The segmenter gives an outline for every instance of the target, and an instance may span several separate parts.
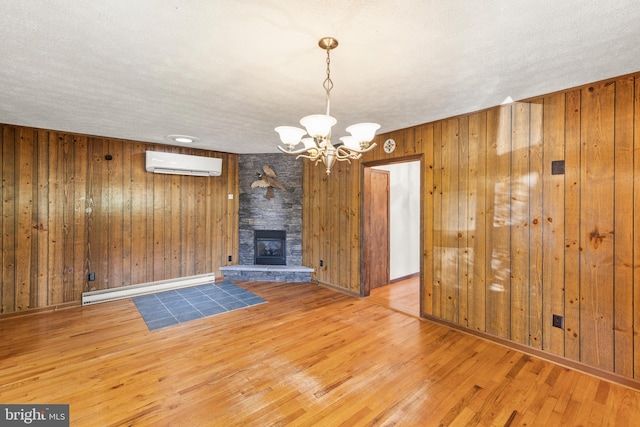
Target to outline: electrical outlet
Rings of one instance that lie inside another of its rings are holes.
[[[559,160],[557,161],[552,161],[552,175],[564,175],[565,173],[565,161],[563,160]]]
[[[319,266],[322,267],[324,266],[324,262],[321,258]]]
[[[228,262],[232,262],[232,255],[229,255],[228,258]]]
[[[95,281],[95,272],[90,272],[88,276],[88,281]]]
[[[563,320],[563,316],[558,315],[554,314],[552,317],[552,326],[555,327],[562,329],[564,329]]]

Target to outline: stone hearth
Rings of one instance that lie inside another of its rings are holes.
[[[225,266],[221,268],[225,280],[248,281],[266,281],[289,282],[310,282],[311,275],[315,270],[308,267],[296,266],[260,265],[236,265],[234,266]]]

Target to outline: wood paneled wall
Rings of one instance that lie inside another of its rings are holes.
[[[391,136],[399,147],[391,155],[378,148],[350,166],[339,164],[328,178],[322,168],[305,163],[304,235],[304,264],[317,268],[316,279],[358,293],[361,280],[361,213],[361,185],[363,163],[385,160],[393,161],[421,153],[423,169],[423,314],[434,317],[632,379],[640,379],[640,310],[640,260],[640,73],[453,118],[377,136],[378,145]],[[554,161],[565,161],[565,174],[551,173]],[[564,316],[564,329],[552,327],[552,315]]]
[[[2,273],[0,289],[0,314],[9,313],[79,301],[84,291],[110,288],[212,272],[220,274],[219,267],[226,265],[227,255],[238,256],[238,194],[237,155],[96,137],[0,124],[2,195]],[[146,173],[145,168],[146,150],[165,151],[223,158],[223,172],[221,177],[199,177]],[[87,281],[89,272],[95,272],[95,281]],[[105,155],[112,155],[112,160],[106,161]]]

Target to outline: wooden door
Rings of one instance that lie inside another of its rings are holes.
[[[369,168],[365,168],[364,179],[363,237],[363,289],[361,293],[365,296],[370,295],[370,290],[388,284],[390,271],[389,261],[389,226],[390,198],[389,171]]]

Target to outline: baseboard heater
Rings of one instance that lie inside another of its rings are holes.
[[[87,305],[134,297],[142,295],[166,291],[215,282],[215,273],[208,273],[206,274],[146,283],[109,289],[88,292],[82,293],[82,306]]]

